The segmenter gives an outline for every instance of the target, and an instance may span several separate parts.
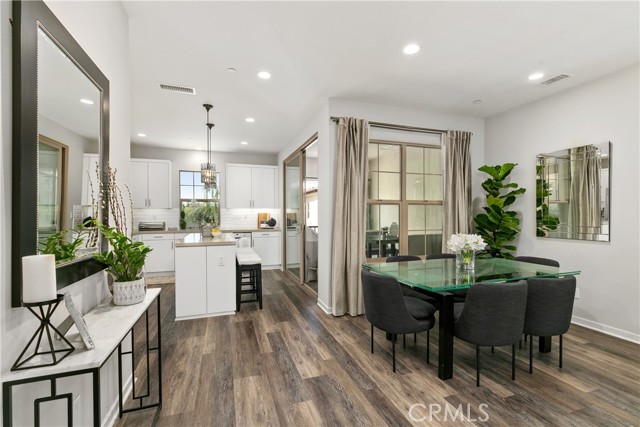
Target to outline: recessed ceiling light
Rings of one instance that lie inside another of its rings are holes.
[[[482,100],[481,99],[477,99],[471,102],[474,104],[481,104],[482,102]]]
[[[87,105],[94,105],[94,101],[93,101],[89,99],[84,98],[80,99],[80,102]]]
[[[148,136],[144,133],[137,133],[137,136],[141,137],[145,137]]]
[[[237,72],[238,70],[232,67],[228,67],[227,70],[228,72],[233,73]]]
[[[246,141],[241,141],[240,144],[243,145],[248,145],[248,142]]]
[[[545,73],[537,72],[532,74],[527,78],[530,80],[537,80],[543,77]]]
[[[271,74],[267,71],[261,71],[256,75],[261,79],[269,79],[271,78]]]
[[[248,117],[244,120],[249,123],[254,123],[255,121],[255,119],[251,117]]]
[[[410,44],[406,46],[405,46],[402,52],[408,55],[412,55],[416,53],[420,50],[420,46],[416,44]]]

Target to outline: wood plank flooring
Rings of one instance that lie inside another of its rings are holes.
[[[455,340],[454,378],[444,383],[437,378],[437,326],[431,332],[431,365],[426,364],[426,334],[419,334],[416,346],[408,335],[406,348],[397,347],[397,373],[391,371],[391,347],[381,331],[376,331],[375,354],[370,353],[369,324],[364,317],[335,317],[324,314],[316,305],[316,296],[307,287],[294,284],[279,270],[263,272],[264,310],[257,310],[257,304],[245,304],[237,315],[175,322],[174,285],[162,285],[163,407],[158,420],[159,426],[491,426],[640,426],[640,346],[573,325],[564,340],[564,368],[559,370],[557,346],[548,354],[534,353],[534,374],[528,374],[528,349],[525,345],[517,354],[516,382],[511,380],[510,348],[482,351],[481,387],[475,387],[475,348],[463,342]],[[147,426],[153,422],[153,409],[125,415],[116,426]],[[145,378],[146,362],[137,347],[137,378]],[[152,383],[150,401],[157,395],[157,384]],[[145,392],[146,383],[136,384],[136,391]],[[137,343],[142,345],[143,333],[136,333]],[[151,358],[152,372],[157,361]]]

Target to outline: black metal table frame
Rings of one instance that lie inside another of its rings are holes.
[[[160,293],[156,297],[157,319],[157,347],[151,348],[149,344],[149,309],[152,304],[145,310],[146,351],[147,367],[147,391],[145,395],[135,396],[135,362],[133,353],[134,335],[135,324],[130,330],[132,348],[130,352],[122,352],[121,346],[124,339],[117,346],[118,353],[119,417],[126,413],[155,407],[157,408],[152,425],[156,424],[162,405],[161,323]],[[3,383],[3,426],[8,427],[13,426],[12,390],[14,386],[30,383],[50,381],[50,396],[35,398],[34,403],[34,423],[36,427],[40,425],[40,403],[48,401],[67,399],[67,418],[69,426],[73,426],[73,398],[72,393],[57,394],[57,386],[56,379],[89,374],[92,376],[93,426],[101,427],[100,380],[100,370],[116,351],[115,348],[104,361],[98,367],[38,376]],[[123,409],[122,370],[122,355],[132,354],[132,388],[133,400],[139,399],[140,407]],[[158,397],[158,402],[142,406],[142,398],[149,396],[149,351],[157,351]]]
[[[438,377],[442,380],[446,380],[453,377],[453,356],[454,334],[454,296],[449,292],[439,292],[429,291],[416,286],[411,289],[422,292],[430,296],[437,298],[440,304],[439,315],[439,336],[438,359]],[[539,352],[544,353],[551,351],[551,337],[539,337]]]

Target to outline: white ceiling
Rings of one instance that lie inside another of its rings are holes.
[[[227,2],[143,1],[123,3],[130,20],[132,87],[132,142],[187,150],[206,147],[205,111],[201,104],[212,103],[214,151],[279,152],[327,99],[333,97],[484,118],[581,84],[639,62],[639,2]],[[564,72],[575,76],[547,88],[526,80],[533,71],[545,72],[545,79]],[[160,91],[158,82],[196,87],[196,96]],[[416,56],[403,55],[402,48],[411,41],[422,46]],[[268,82],[255,77],[259,70],[269,70],[273,76]],[[248,116],[257,119],[252,125],[243,121]],[[226,71],[229,66],[239,70],[235,74]],[[145,139],[135,136],[139,131],[148,135]],[[481,105],[471,102],[481,98]]]

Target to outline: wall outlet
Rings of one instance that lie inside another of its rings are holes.
[[[224,256],[219,256],[218,266],[219,264],[219,266],[223,266],[225,265],[225,261]]]
[[[580,297],[580,295],[579,288],[576,288],[575,295],[575,299],[579,299]]]

